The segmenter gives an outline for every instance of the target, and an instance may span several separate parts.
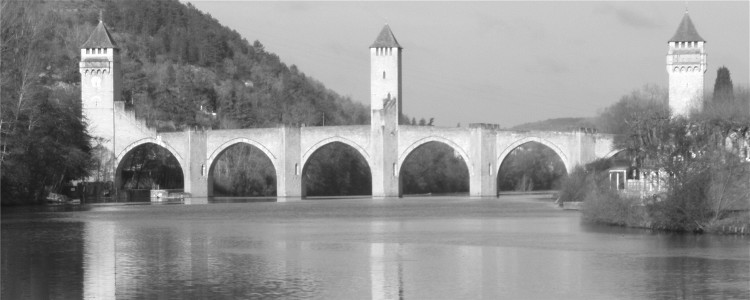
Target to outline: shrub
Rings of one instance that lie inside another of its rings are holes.
[[[588,193],[584,203],[583,216],[586,221],[614,225],[638,227],[650,227],[649,219],[639,199],[634,197],[625,197],[615,191],[599,186]]]

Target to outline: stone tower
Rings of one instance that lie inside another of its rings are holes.
[[[398,128],[401,112],[402,94],[401,53],[403,48],[398,43],[389,26],[385,25],[375,41],[370,47],[371,67],[371,148],[373,159],[371,173],[373,177],[373,197],[390,197],[399,195],[398,175],[396,173],[398,158]]]
[[[104,139],[102,144],[110,151],[114,150],[114,101],[120,101],[121,80],[119,72],[120,66],[119,49],[110,34],[101,18],[99,23],[88,39],[81,47],[81,61],[78,66],[81,74],[81,85],[82,113],[88,123],[89,135]]]
[[[99,160],[100,166],[88,181],[113,181],[115,169],[115,101],[120,101],[121,82],[119,49],[110,34],[100,16],[100,21],[88,39],[81,47],[81,60],[79,64],[79,70],[81,74],[81,90],[82,114],[87,123],[88,132],[93,137],[92,144],[95,157]]]
[[[668,42],[668,53],[666,57],[666,68],[669,75],[669,104],[672,117],[680,116],[687,117],[691,110],[701,110],[703,106],[704,84],[704,74],[707,68],[705,45],[706,41],[698,34],[691,20],[687,11],[686,11],[680,24],[675,34]]]

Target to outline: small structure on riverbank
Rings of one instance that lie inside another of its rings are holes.
[[[666,172],[662,170],[654,170],[629,166],[619,166],[608,169],[609,179],[609,186],[611,190],[616,190],[628,196],[633,196],[643,198],[654,196],[664,191],[666,187],[666,180],[665,176]]]

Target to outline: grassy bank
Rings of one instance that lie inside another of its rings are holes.
[[[583,216],[585,221],[603,224],[668,231],[706,233],[750,235],[750,198],[748,188],[748,179],[747,165],[727,171],[727,160],[723,160],[721,169],[716,167],[681,178],[681,182],[671,178],[669,184],[671,188],[659,194],[659,200],[654,197],[643,198],[631,196],[609,189],[606,168],[581,168],[574,170],[562,184],[561,191],[561,200],[565,202],[576,201],[583,201]]]
[[[666,205],[659,203],[643,204],[640,198],[626,197],[613,191],[601,191],[597,190],[587,194],[583,206],[583,217],[585,221],[602,224],[659,230],[683,232],[697,232],[706,233],[750,235],[750,211],[733,211],[725,213],[723,217],[701,221],[693,220],[691,224],[680,225],[679,223],[664,218]]]

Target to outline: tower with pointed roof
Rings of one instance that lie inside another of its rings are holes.
[[[120,66],[119,49],[100,16],[99,23],[85,43],[81,47],[81,60],[79,64],[79,69],[81,76],[81,87],[82,113],[88,123],[89,134],[94,137],[103,138],[102,143],[108,150],[114,150],[114,125],[115,101],[120,101],[121,79],[119,72]]]
[[[370,47],[371,70],[371,148],[374,164],[370,167],[373,178],[372,192],[374,197],[381,197],[398,196],[399,192],[398,176],[396,166],[398,158],[398,127],[401,113],[402,93],[402,48],[388,25],[385,25],[374,42]],[[383,178],[376,180],[377,176]]]
[[[686,11],[681,22],[674,35],[668,42],[668,53],[666,57],[666,68],[669,75],[669,104],[672,116],[676,117],[678,116],[687,117],[691,111],[697,110],[701,110],[703,106],[704,84],[704,73],[706,72],[707,66],[705,47],[706,42],[698,33],[686,9]]]
[[[375,41],[370,47],[371,67],[371,109],[373,114],[372,125],[378,124],[382,126],[382,122],[394,122],[397,126],[401,107],[401,84],[402,80],[401,71],[401,50],[403,49],[399,44],[389,26],[385,25]],[[382,112],[383,118],[379,120],[379,116],[374,115]]]

